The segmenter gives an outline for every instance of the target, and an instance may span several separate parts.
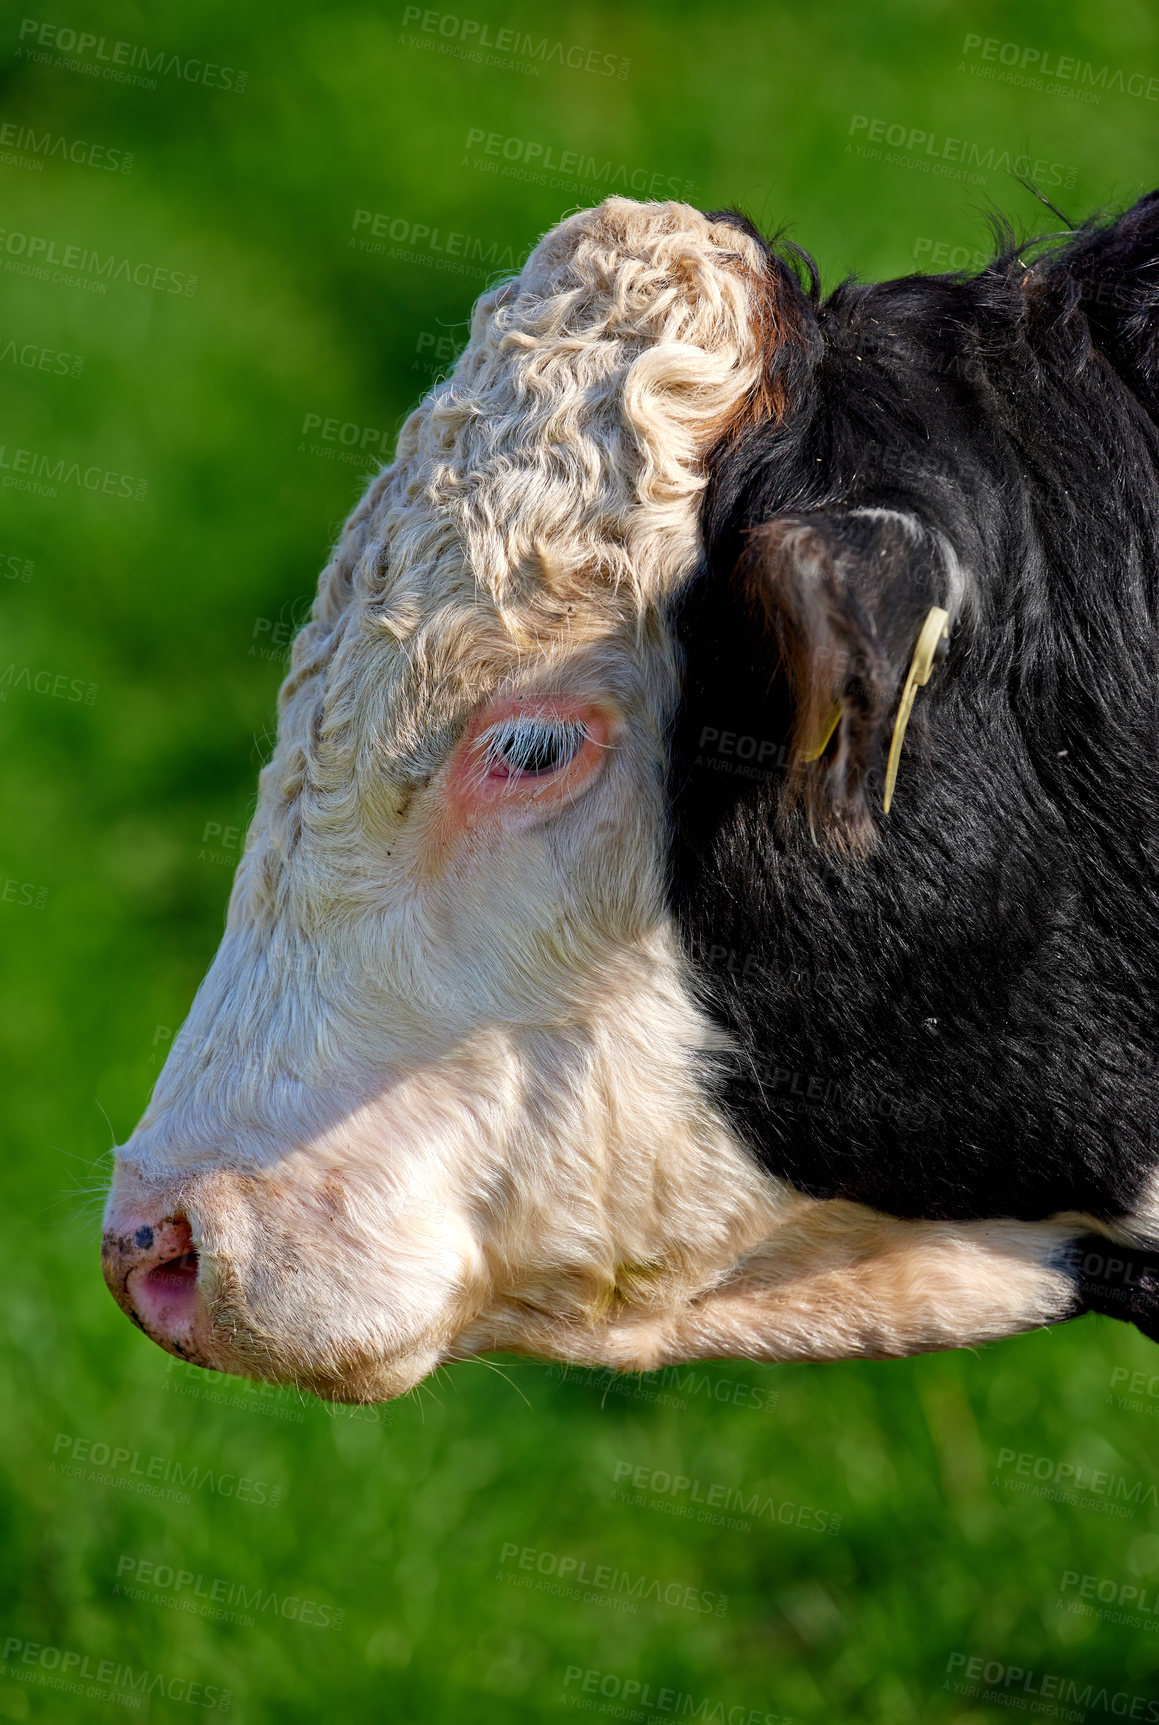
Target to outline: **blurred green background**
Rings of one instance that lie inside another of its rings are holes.
[[[2,1344],[12,1384],[0,1409],[0,1718],[89,1720],[119,1708],[182,1719],[214,1706],[238,1720],[541,1721],[584,1711],[611,1718],[920,1722],[1008,1716],[1159,1718],[1158,1353],[1128,1327],[1094,1320],[985,1349],[891,1364],[710,1368],[611,1383],[525,1361],[461,1364],[381,1413],[337,1411],[178,1367],[123,1321],[98,1276],[98,1219],[110,1145],[127,1137],[217,941],[288,641],[339,523],[411,405],[454,351],[475,294],[563,213],[612,187],[679,190],[706,209],[735,202],[815,251],[827,280],[964,264],[986,241],[986,212],[1004,209],[1024,231],[1058,226],[1007,170],[1018,159],[1070,216],[1131,200],[1156,180],[1159,15],[1146,4],[730,4],[478,5],[463,15],[386,4],[54,3],[52,12],[0,12],[0,509],[0,943],[4,1093]],[[550,1589],[581,1563],[628,1575],[630,1612]],[[671,1512],[694,1493],[735,1491],[728,1526]]]

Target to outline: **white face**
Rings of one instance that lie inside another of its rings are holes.
[[[278,739],[232,894],[226,935],[136,1132],[120,1153],[107,1219],[106,1274],[119,1301],[160,1344],[209,1366],[284,1379],[338,1397],[380,1397],[405,1391],[442,1359],[493,1345],[574,1352],[625,1304],[661,1305],[721,1274],[759,1234],[760,1181],[703,1096],[695,1060],[713,1035],[693,1004],[664,907],[664,738],[678,683],[665,606],[696,565],[703,452],[749,401],[762,372],[755,244],[684,206],[613,201],[568,220],[539,243],[518,281],[483,296],[464,357],[404,426],[395,463],[372,483],[324,577],[281,696]]]

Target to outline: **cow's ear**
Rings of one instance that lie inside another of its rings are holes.
[[[750,617],[764,635],[771,671],[787,680],[792,712],[789,764],[781,804],[782,821],[791,822],[802,809],[815,835],[861,853],[873,844],[880,815],[889,808],[891,744],[904,727],[915,681],[924,682],[944,653],[949,570],[943,544],[910,514],[866,508],[779,516],[750,531],[736,573]]]

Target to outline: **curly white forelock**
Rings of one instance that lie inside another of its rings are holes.
[[[403,425],[394,462],[370,483],[323,574],[310,620],[298,636],[281,694],[277,753],[263,776],[273,796],[265,812],[284,858],[299,829],[295,805],[304,784],[352,788],[355,732],[388,731],[399,756],[424,757],[478,691],[493,688],[531,655],[546,665],[561,651],[642,637],[650,613],[674,592],[697,564],[705,451],[743,409],[761,380],[767,337],[765,259],[758,243],[732,222],[712,221],[688,205],[612,199],[563,221],[538,243],[518,276],[487,291],[476,304],[469,341],[451,374],[431,391]],[[366,676],[367,641],[397,644],[390,675]],[[318,767],[320,737],[332,744],[329,772]]]

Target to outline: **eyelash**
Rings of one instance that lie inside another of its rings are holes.
[[[561,720],[549,723],[516,715],[500,721],[483,733],[478,740],[482,772],[498,777],[543,776],[560,771],[577,757],[589,735],[587,728],[577,720]]]

